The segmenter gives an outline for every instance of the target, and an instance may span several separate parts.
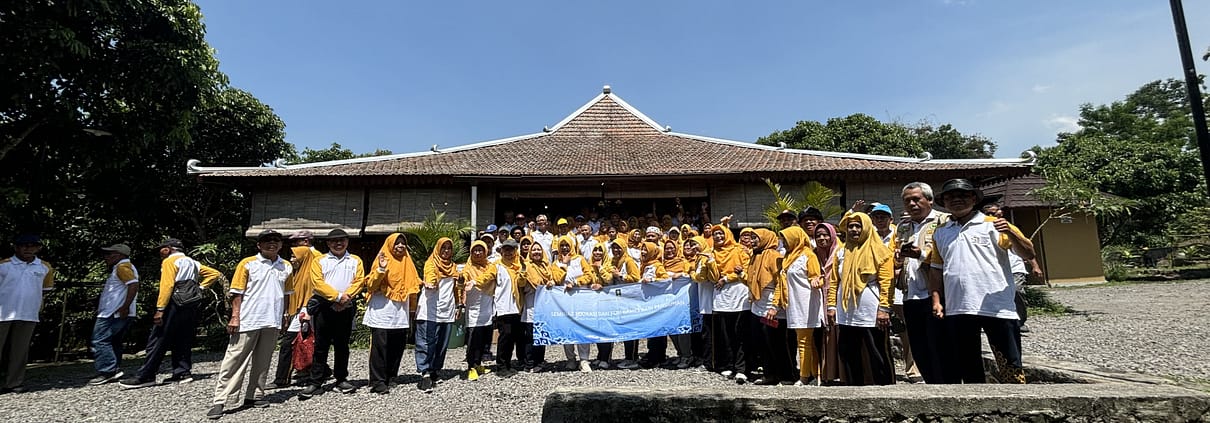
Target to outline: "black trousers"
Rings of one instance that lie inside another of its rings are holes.
[[[633,361],[638,360],[638,340],[632,340],[623,342],[624,352],[624,359]]]
[[[598,353],[597,356],[597,360],[606,362],[610,361],[612,357],[613,347],[614,343],[596,343]]]
[[[778,326],[776,328],[763,324],[758,317],[756,320],[761,328],[765,354],[764,358],[765,372],[765,377],[779,381],[791,381],[798,380],[797,372],[794,360],[797,354],[797,344],[796,335],[794,344],[787,343],[789,334],[793,331],[787,331],[787,321],[783,319],[778,320]]]
[[[894,383],[889,352],[889,338],[884,329],[876,328],[839,325],[839,342],[838,346],[841,365],[847,375],[849,385],[865,385],[866,370],[863,360],[863,356],[868,357],[869,369],[874,383],[878,385],[889,385]]]
[[[715,311],[715,325],[712,329],[715,371],[725,371],[742,372],[755,369],[748,369],[748,364],[745,355],[743,338],[748,331],[748,317],[750,313],[746,311],[730,312],[721,312]]]
[[[523,328],[520,336],[517,341],[516,352],[519,361],[523,361],[526,366],[531,367],[545,363],[546,351],[546,346],[533,345],[533,323],[522,322]]]
[[[172,372],[174,376],[191,373],[192,363],[192,350],[197,332],[197,304],[179,306],[171,301],[164,311],[162,325],[154,326],[149,336],[147,344],[147,359],[137,372],[137,376],[144,381],[154,379],[167,353],[171,352],[171,360]]]
[[[407,329],[389,329],[371,328],[371,347],[369,353],[369,380],[371,385],[384,384],[388,383],[398,376],[402,357],[406,349],[407,337]]]
[[[349,307],[341,311],[336,311],[331,307],[332,303],[325,300],[318,305],[312,315],[313,323],[316,329],[315,347],[311,372],[311,384],[322,384],[327,376],[326,365],[330,347],[334,353],[332,373],[337,383],[347,381],[349,375],[348,368],[350,340],[356,309],[351,302]]]
[[[711,337],[711,333],[714,322],[714,314],[706,314],[702,316],[702,331],[691,333],[690,340],[690,346],[693,357],[700,359],[705,366],[707,370],[713,371],[715,367],[713,361],[713,348]]]
[[[511,315],[495,316],[495,326],[499,333],[499,337],[497,346],[496,363],[503,369],[512,369],[512,358],[515,350],[524,351],[517,349],[519,345],[523,347],[525,344],[518,344],[518,339],[523,335],[524,325],[520,320],[520,314],[509,314]],[[519,354],[519,358],[524,360],[524,357]]]
[[[490,346],[491,337],[493,330],[491,326],[485,326],[481,327],[466,327],[466,334],[467,343],[466,360],[468,364],[468,368],[473,368],[481,365],[484,354]]]
[[[945,357],[948,353],[948,348],[941,348],[947,343],[948,329],[944,321],[932,316],[932,299],[920,299],[918,300],[905,300],[903,305],[904,319],[909,338],[912,356],[919,371],[926,383],[935,384],[942,383],[946,380],[943,370],[943,363],[953,363]]]
[[[290,381],[290,376],[293,365],[293,348],[295,339],[299,332],[287,332],[279,333],[278,342],[278,356],[277,367],[273,381],[280,386],[289,385]]]
[[[1018,369],[1022,368],[1019,325],[1018,320],[972,315],[951,315],[944,318],[949,326],[949,347],[953,352],[953,358],[949,367],[956,369],[956,379],[948,379],[946,383],[986,383],[983,361],[981,333],[986,333],[989,346],[1003,356],[1009,366]]]

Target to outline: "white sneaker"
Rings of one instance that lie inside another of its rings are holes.
[[[744,384],[748,381],[748,377],[743,373],[736,373],[735,375],[735,379],[738,384]]]
[[[589,361],[585,360],[581,360],[580,362],[579,360],[579,368],[581,372],[588,373],[593,371]]]
[[[804,382],[801,379],[797,381],[792,385],[795,386],[805,386]]]
[[[730,370],[725,370],[719,373],[725,378],[730,379],[734,374],[735,373]]]

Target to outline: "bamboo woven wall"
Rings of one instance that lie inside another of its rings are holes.
[[[252,192],[252,200],[250,226],[245,235],[252,237],[265,229],[275,229],[288,235],[300,230],[310,230],[317,236],[324,236],[331,230],[341,228],[353,236],[359,236],[362,225],[364,191],[360,189],[301,189],[299,190],[260,190]]]

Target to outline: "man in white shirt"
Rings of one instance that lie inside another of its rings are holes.
[[[553,262],[555,256],[553,250],[551,249],[555,236],[555,234],[549,231],[550,223],[548,217],[544,214],[539,214],[535,220],[535,229],[529,233],[534,242],[542,245],[544,251],[548,252],[551,256],[550,258]]]
[[[593,249],[598,243],[598,242],[593,235],[594,232],[592,228],[589,224],[586,223],[579,226],[578,237],[578,242],[580,249],[580,255],[586,258],[591,258]]]
[[[0,371],[4,371],[0,393],[24,391],[23,384],[29,349],[35,328],[38,321],[44,293],[53,290],[54,272],[50,265],[37,257],[42,245],[39,236],[31,234],[17,236],[13,244],[14,256],[0,261],[0,357]]]
[[[329,347],[334,351],[332,374],[336,380],[332,388],[341,393],[348,394],[355,391],[356,387],[347,381],[348,374],[349,345],[357,307],[351,299],[358,295],[364,286],[365,278],[364,266],[360,257],[348,251],[349,236],[343,229],[335,229],[325,238],[329,252],[312,263],[310,271],[314,294],[308,306],[316,332],[315,346],[310,383],[300,394],[300,398],[306,399],[323,392],[322,384],[328,377],[326,365]]]
[[[950,336],[948,349],[953,355],[946,370],[946,383],[983,383],[985,379],[982,355],[981,330],[986,333],[988,342],[996,356],[1000,383],[1026,383],[1021,363],[1020,337],[1009,254],[1010,250],[1025,259],[1032,259],[1034,255],[1032,243],[1020,230],[1003,219],[987,217],[976,208],[983,195],[968,179],[954,179],[947,181],[938,197],[951,214],[951,219],[937,228],[933,235],[934,247],[925,260],[930,266],[929,281],[934,317],[946,319]],[[944,305],[940,297],[943,291],[945,295]]]
[[[929,183],[913,182],[906,185],[901,191],[904,208],[909,218],[897,228],[892,248],[896,255],[897,274],[896,279],[898,289],[896,302],[902,301],[901,309],[908,337],[906,341],[912,351],[912,357],[921,378],[927,383],[942,383],[940,345],[944,345],[947,337],[947,329],[942,321],[932,316],[927,277],[928,267],[923,260],[933,248],[932,235],[938,224],[947,216],[933,208],[934,193]]]
[[[250,381],[245,391],[243,403],[245,407],[263,408],[270,405],[264,398],[268,381],[268,374],[277,336],[287,315],[285,307],[287,296],[292,294],[285,285],[292,272],[292,264],[279,256],[283,242],[282,234],[270,229],[261,232],[257,238],[258,255],[243,259],[235,268],[230,289],[232,312],[226,328],[231,338],[221,363],[211,407],[207,413],[209,419],[219,419],[223,414],[226,401],[236,395],[243,384],[244,375],[250,371]]]
[[[110,271],[99,298],[98,313],[95,323],[91,343],[97,375],[88,382],[94,386],[117,381],[125,375],[120,369],[124,336],[131,322],[136,316],[136,301],[139,283],[138,272],[129,260],[131,250],[129,246],[122,244],[117,244],[101,249],[103,258]]]

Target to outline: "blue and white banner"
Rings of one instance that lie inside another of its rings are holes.
[[[534,345],[581,344],[615,342],[689,333],[700,330],[700,315],[696,309],[696,296],[691,294],[692,282],[684,278],[672,281],[610,285],[598,292],[584,287],[566,291],[561,287],[538,290],[534,310]]]

